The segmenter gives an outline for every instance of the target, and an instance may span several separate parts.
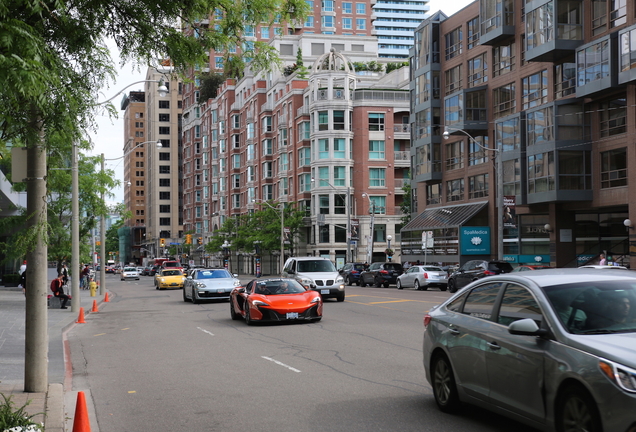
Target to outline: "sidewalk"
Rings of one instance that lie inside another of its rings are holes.
[[[63,333],[74,324],[78,317],[78,312],[73,312],[70,306],[66,310],[48,308],[48,337],[49,341],[48,360],[48,391],[41,393],[24,393],[25,342],[25,298],[20,288],[0,287],[0,392],[7,397],[11,396],[15,408],[22,407],[26,402],[30,401],[25,410],[31,415],[36,415],[35,421],[44,423],[47,432],[63,432],[66,415],[64,405],[64,380],[66,376]],[[84,308],[85,315],[89,314],[94,300],[101,304],[103,296],[90,297],[90,290],[80,290],[80,307]],[[55,276],[50,274],[55,269],[49,269],[49,281]],[[73,405],[69,410],[75,410]]]

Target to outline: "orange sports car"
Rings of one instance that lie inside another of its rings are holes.
[[[321,320],[323,303],[321,296],[317,291],[310,290],[294,279],[288,278],[267,278],[253,280],[244,287],[237,287],[230,293],[230,308],[231,318],[235,320],[244,319],[248,325],[261,322],[308,321],[315,322]]]

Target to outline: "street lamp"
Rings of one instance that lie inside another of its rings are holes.
[[[281,220],[280,246],[280,273],[282,276],[285,261],[284,254],[284,203],[280,201],[280,212],[279,216]],[[253,202],[257,202],[266,205],[274,210],[278,211],[278,209],[273,206],[266,201],[261,201],[253,200]]]
[[[231,252],[230,247],[231,249],[231,243],[227,241],[227,238],[221,246],[224,256],[224,267],[229,271],[231,270],[229,264],[229,260]]]
[[[394,238],[390,235],[387,235],[387,248],[390,252],[391,248],[391,240]],[[388,261],[391,262],[392,258],[392,254],[387,254]]]
[[[368,243],[367,248],[367,263],[372,263],[372,258],[374,243],[374,219],[376,210],[375,209],[375,202],[371,200],[368,194],[364,193],[363,192],[362,197],[366,197],[369,201],[370,209],[370,234]]]
[[[496,181],[497,181],[496,203],[498,216],[497,230],[498,244],[498,259],[503,261],[503,253],[504,249],[503,242],[503,228],[504,208],[503,185],[503,163],[501,151],[501,148],[491,148],[485,147],[475,140],[475,138],[465,131],[461,129],[445,126],[445,129],[442,135],[445,140],[449,139],[450,134],[449,129],[465,134],[471,141],[474,144],[486,151],[494,151],[497,161],[496,169],[497,173]]]
[[[105,245],[105,229],[105,215],[102,215],[100,222],[100,255],[101,259],[100,266],[100,287],[99,294],[103,295],[105,291],[105,256],[106,252]],[[101,174],[103,175],[105,167],[105,161],[113,161],[121,159],[125,157],[138,147],[148,143],[155,143],[157,149],[161,149],[163,146],[160,140],[158,141],[148,141],[140,143],[130,149],[119,158],[105,159],[104,153],[101,154]],[[104,192],[102,192],[101,197],[102,202],[105,204],[105,199]]]
[[[345,203],[347,220],[346,229],[347,250],[347,254],[346,261],[349,262],[355,261],[351,255],[351,215],[350,206],[351,188],[347,187]],[[320,183],[325,183],[342,196],[336,187],[326,180],[320,179]],[[310,182],[315,183],[316,181],[313,177]]]

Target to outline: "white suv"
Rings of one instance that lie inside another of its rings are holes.
[[[294,257],[287,259],[283,269],[283,276],[295,278],[305,285],[311,286],[311,289],[319,292],[323,298],[336,298],[339,303],[345,300],[345,286],[343,278],[336,269],[333,263],[329,259],[318,257]]]

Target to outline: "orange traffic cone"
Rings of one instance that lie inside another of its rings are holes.
[[[98,312],[98,308],[96,300],[95,301],[94,299],[92,308],[91,312],[93,313]]]
[[[85,395],[83,391],[79,391],[77,400],[72,432],[89,432],[91,431],[89,418],[86,404]]]
[[[85,308],[81,307],[79,313],[78,319],[77,319],[76,323],[85,323],[84,316],[84,309]]]
[[[108,292],[105,293],[104,302],[109,302],[109,296]]]

